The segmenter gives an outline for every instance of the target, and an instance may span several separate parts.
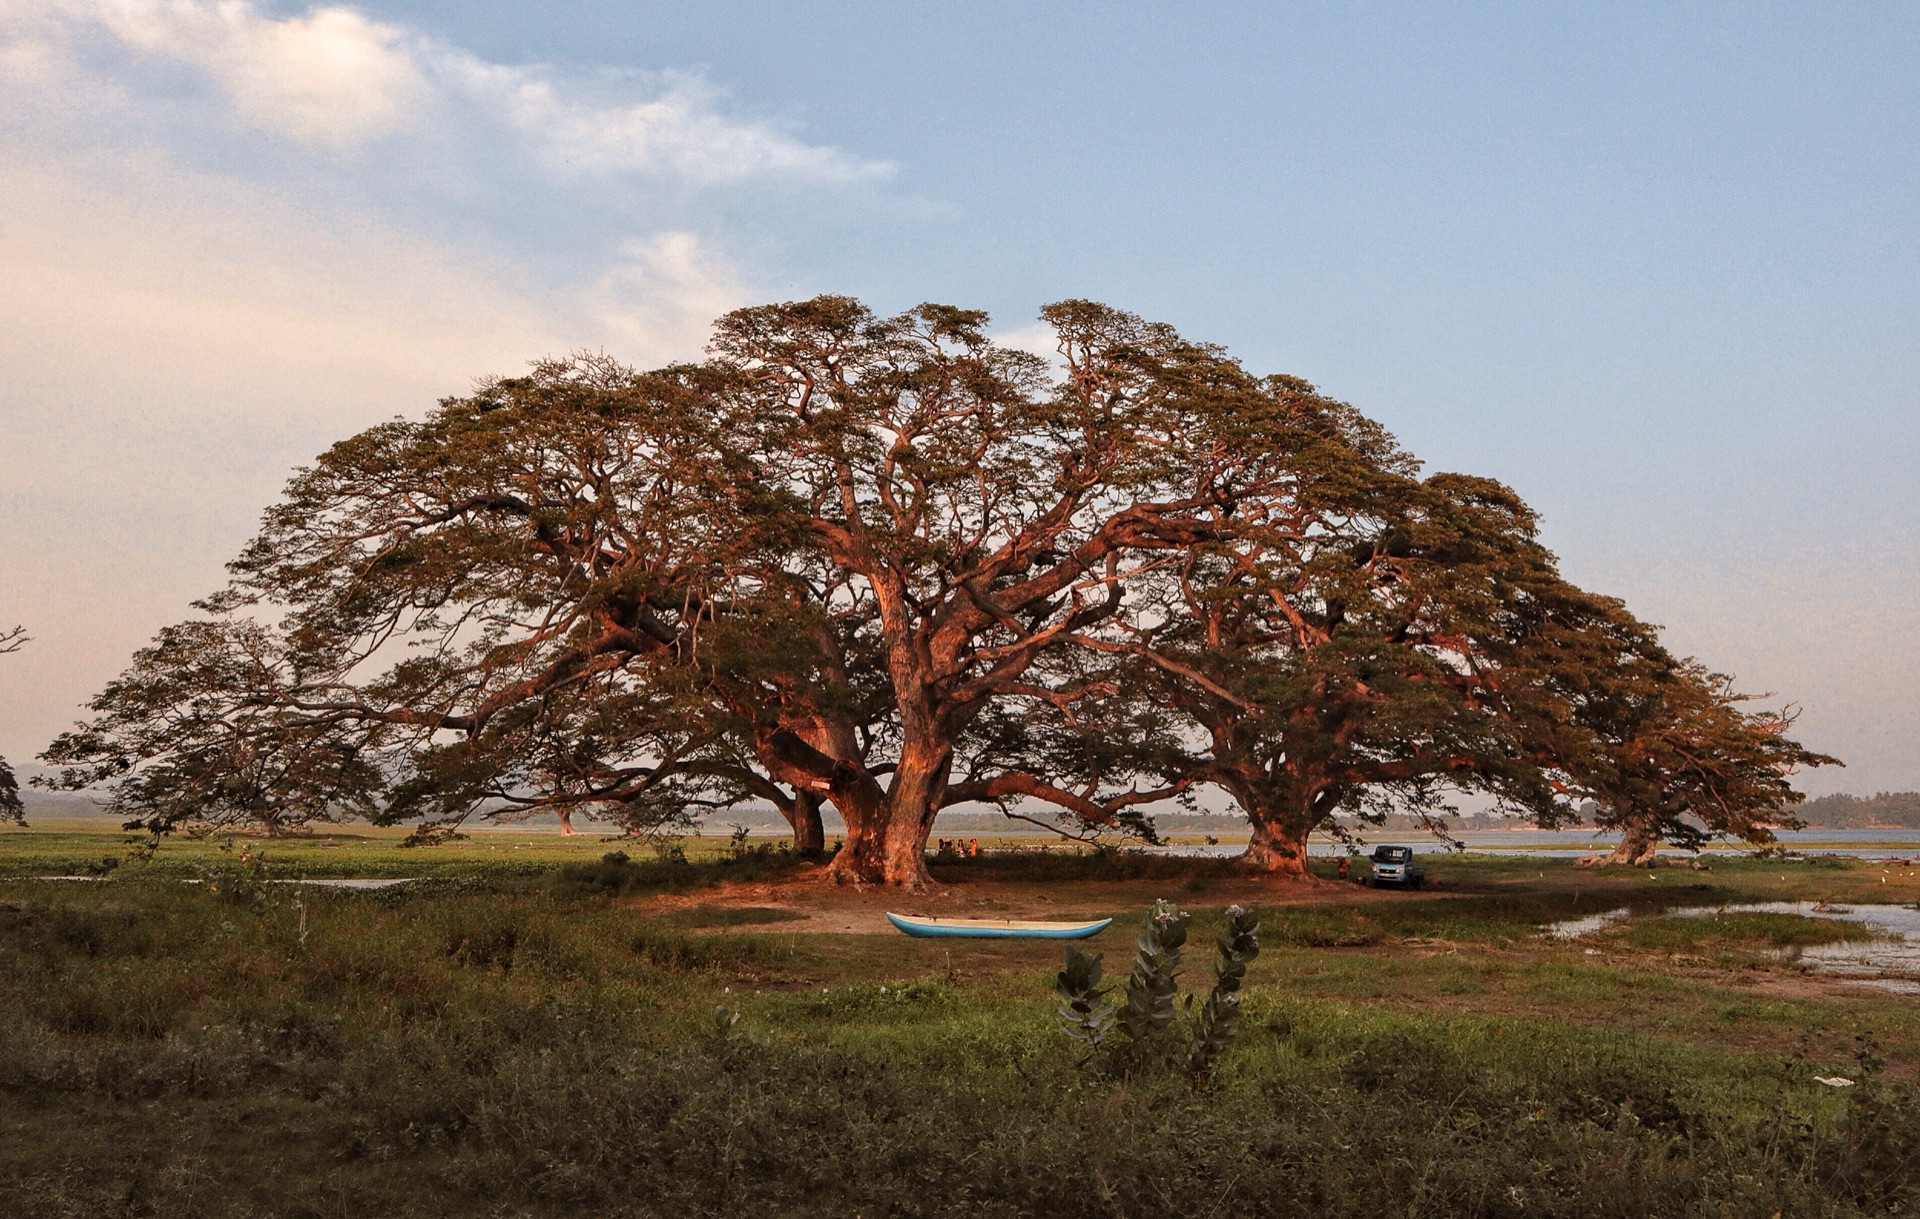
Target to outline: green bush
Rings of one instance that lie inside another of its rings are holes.
[[[1191,917],[1170,901],[1160,900],[1149,910],[1128,980],[1123,1003],[1114,1005],[1101,985],[1102,957],[1069,944],[1065,950],[1065,966],[1055,979],[1065,1035],[1096,1054],[1104,1048],[1109,1069],[1126,1074],[1183,1060],[1186,1071],[1198,1082],[1204,1082],[1237,1033],[1240,1016],[1240,992],[1248,966],[1258,954],[1258,923],[1253,913],[1235,905],[1226,911],[1226,929],[1218,944],[1214,986],[1205,1003],[1195,1012],[1193,995],[1186,996],[1184,1029],[1180,1022],[1178,971]],[[1118,1041],[1108,1039],[1116,1028],[1122,1036]]]

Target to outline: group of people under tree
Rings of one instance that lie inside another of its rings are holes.
[[[1157,804],[1224,791],[1252,823],[1247,865],[1277,875],[1303,875],[1307,834],[1336,818],[1399,809],[1441,817],[1451,792],[1477,791],[1542,824],[1564,824],[1583,800],[1623,834],[1622,859],[1720,831],[1759,838],[1791,815],[1793,770],[1830,761],[1789,739],[1790,713],[1750,709],[1727,679],[1670,653],[1623,605],[1563,580],[1521,498],[1493,480],[1423,472],[1378,424],[1294,377],[1252,375],[1224,351],[1107,306],[1071,300],[1042,311],[1058,342],[1054,361],[992,343],[981,313],[930,304],[891,318],[833,296],[741,310],[718,320],[707,360],[645,372],[587,354],[553,361],[341,441],[296,475],[197,618],[165,629],[44,754],[67,786],[104,786],[131,820],[160,832],[187,821],[244,821],[276,830],[347,816],[418,824],[425,840],[474,815],[582,814],[643,831],[752,799],[780,810],[800,852],[820,853],[827,805],[847,826],[826,873],[839,881],[920,886],[936,814],[968,803],[1050,811],[1065,824],[1128,826]]]

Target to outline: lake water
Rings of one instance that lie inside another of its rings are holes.
[[[1780,832],[1778,845],[1796,853],[1873,859],[1920,860],[1920,830],[1896,829],[1841,830],[1835,828]],[[1568,858],[1609,850],[1619,842],[1619,835],[1579,830],[1493,830],[1456,833],[1468,853]],[[1421,853],[1449,851],[1447,845],[1435,836],[1417,831],[1371,831],[1360,836],[1367,848],[1382,845],[1407,846]],[[1195,857],[1231,857],[1243,851],[1243,841],[1213,843],[1134,848],[1150,852]],[[1308,853],[1316,857],[1333,857],[1346,853],[1345,844],[1317,834],[1309,840]],[[1754,848],[1744,843],[1708,843],[1704,854],[1750,853]],[[1661,855],[1686,858],[1692,853],[1663,847]]]

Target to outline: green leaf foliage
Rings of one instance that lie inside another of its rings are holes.
[[[1107,1067],[1125,1075],[1179,1063],[1198,1084],[1206,1083],[1219,1059],[1231,1046],[1239,1028],[1241,991],[1249,965],[1259,953],[1257,916],[1238,904],[1226,910],[1226,926],[1218,943],[1212,990],[1196,1012],[1193,995],[1186,996],[1183,1021],[1178,975],[1192,916],[1164,898],[1149,908],[1122,1000],[1116,1005],[1102,986],[1102,956],[1067,945],[1064,968],[1057,976],[1058,1011],[1065,1035],[1090,1050],[1105,1050]],[[1121,1037],[1108,1040],[1116,1028]]]
[[[932,304],[883,318],[849,297],[828,296],[739,310],[718,320],[707,361],[646,371],[579,353],[342,440],[294,475],[197,619],[166,628],[90,705],[94,716],[45,751],[63,787],[103,786],[133,824],[253,824],[277,831],[344,816],[421,824],[420,842],[443,840],[467,819],[580,814],[641,836],[683,829],[698,815],[756,799],[787,816],[799,854],[822,854],[821,808],[831,805],[848,827],[829,874],[853,881],[925,885],[924,843],[940,810],[976,802],[1153,840],[1150,806],[1222,789],[1253,822],[1249,864],[1299,874],[1306,835],[1337,817],[1410,809],[1442,827],[1452,791],[1475,789],[1544,824],[1592,800],[1602,821],[1675,842],[1723,832],[1761,839],[1793,799],[1791,772],[1828,761],[1789,739],[1790,711],[1747,711],[1729,679],[1664,652],[1652,627],[1561,578],[1524,501],[1498,482],[1422,469],[1378,424],[1295,377],[1254,375],[1221,349],[1105,305],[1076,299],[1047,307],[1059,366],[990,341],[984,313]],[[1141,1028],[1163,1019],[1145,997]]]

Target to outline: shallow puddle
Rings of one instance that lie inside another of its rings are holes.
[[[1587,916],[1563,921],[1549,925],[1546,929],[1546,934],[1559,939],[1575,939],[1596,932],[1613,923],[1629,918],[1632,912],[1627,908],[1623,907]]]
[[[1907,905],[1871,904],[1836,905],[1814,902],[1769,902],[1697,907],[1675,907],[1635,911],[1624,907],[1549,925],[1544,931],[1553,938],[1569,940],[1592,934],[1612,924],[1634,917],[1668,917],[1697,918],[1740,913],[1782,914],[1857,923],[1873,938],[1777,950],[1778,958],[1797,962],[1818,973],[1901,994],[1920,994],[1920,909]]]

